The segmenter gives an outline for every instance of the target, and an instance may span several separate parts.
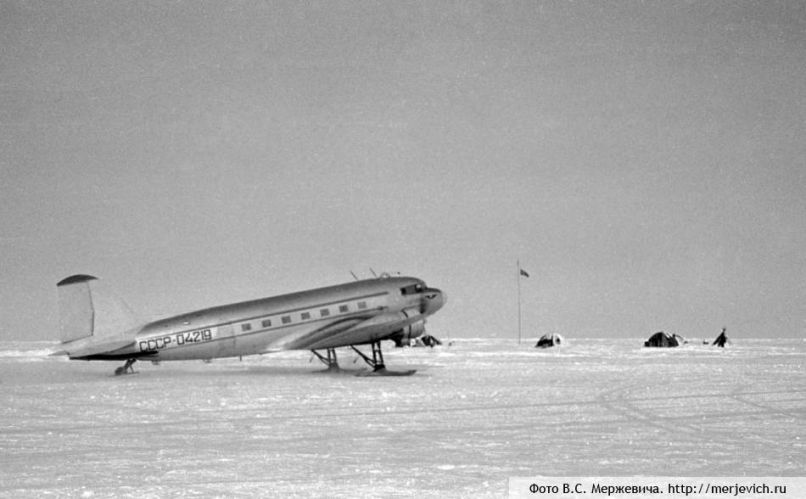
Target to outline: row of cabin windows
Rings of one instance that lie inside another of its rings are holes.
[[[330,309],[327,308],[323,308],[319,310],[320,317],[326,317],[330,316]],[[281,316],[281,324],[290,324],[292,321],[291,315]],[[265,319],[261,321],[261,325],[264,329],[272,326],[272,319]],[[299,315],[301,320],[310,320],[312,316],[310,312],[303,312]],[[349,305],[344,304],[339,306],[339,313],[345,313],[349,312]],[[243,323],[241,326],[243,332],[250,331],[252,328],[251,323]],[[357,309],[362,310],[367,308],[367,304],[364,300],[357,303]]]

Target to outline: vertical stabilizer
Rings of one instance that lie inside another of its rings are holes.
[[[137,324],[129,308],[121,300],[110,293],[104,292],[101,287],[98,279],[92,276],[78,274],[64,279],[57,284],[61,341],[65,343],[91,336],[103,336],[120,335]]]
[[[73,275],[57,283],[59,308],[60,338],[63,343],[93,335],[94,325],[94,312],[89,282],[97,278],[87,275]]]

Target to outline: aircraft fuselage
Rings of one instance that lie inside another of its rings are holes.
[[[318,350],[371,343],[400,336],[413,338],[422,334],[425,318],[443,306],[444,298],[440,290],[427,287],[422,280],[410,277],[384,277],[209,308],[150,322],[132,331],[133,342],[122,347],[104,351],[77,349],[68,353],[72,359],[107,360],[138,358],[155,361],[201,359],[250,355],[286,350]],[[87,338],[87,344],[92,344],[93,339]]]

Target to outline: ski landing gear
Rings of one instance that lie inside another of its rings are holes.
[[[370,358],[351,344],[351,348],[362,357],[367,364],[372,367],[372,371],[359,374],[359,376],[408,376],[414,374],[417,370],[395,371],[391,371],[386,369],[383,358],[380,341],[371,342],[372,352],[372,358]]]
[[[322,372],[329,373],[336,373],[341,372],[341,368],[339,367],[335,349],[329,348],[326,351],[327,355],[326,357],[321,354],[315,350],[311,350],[314,355],[323,363],[328,367]]]
[[[137,358],[131,358],[127,359],[124,365],[115,369],[114,373],[116,377],[117,376],[127,374],[134,374],[135,372],[133,369],[132,365],[136,362]]]

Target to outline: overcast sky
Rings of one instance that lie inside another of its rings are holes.
[[[521,279],[524,337],[556,331],[569,337],[644,337],[659,329],[697,338],[714,338],[723,325],[733,337],[803,336],[806,329],[806,3],[798,1],[718,2],[496,2],[465,0],[450,2],[29,2],[0,2],[0,339],[57,339],[56,281],[74,273],[88,273],[102,278],[144,319],[225,303],[328,285],[382,271],[418,276],[447,293],[448,303],[427,325],[442,337],[517,336],[517,258],[532,277]]]

